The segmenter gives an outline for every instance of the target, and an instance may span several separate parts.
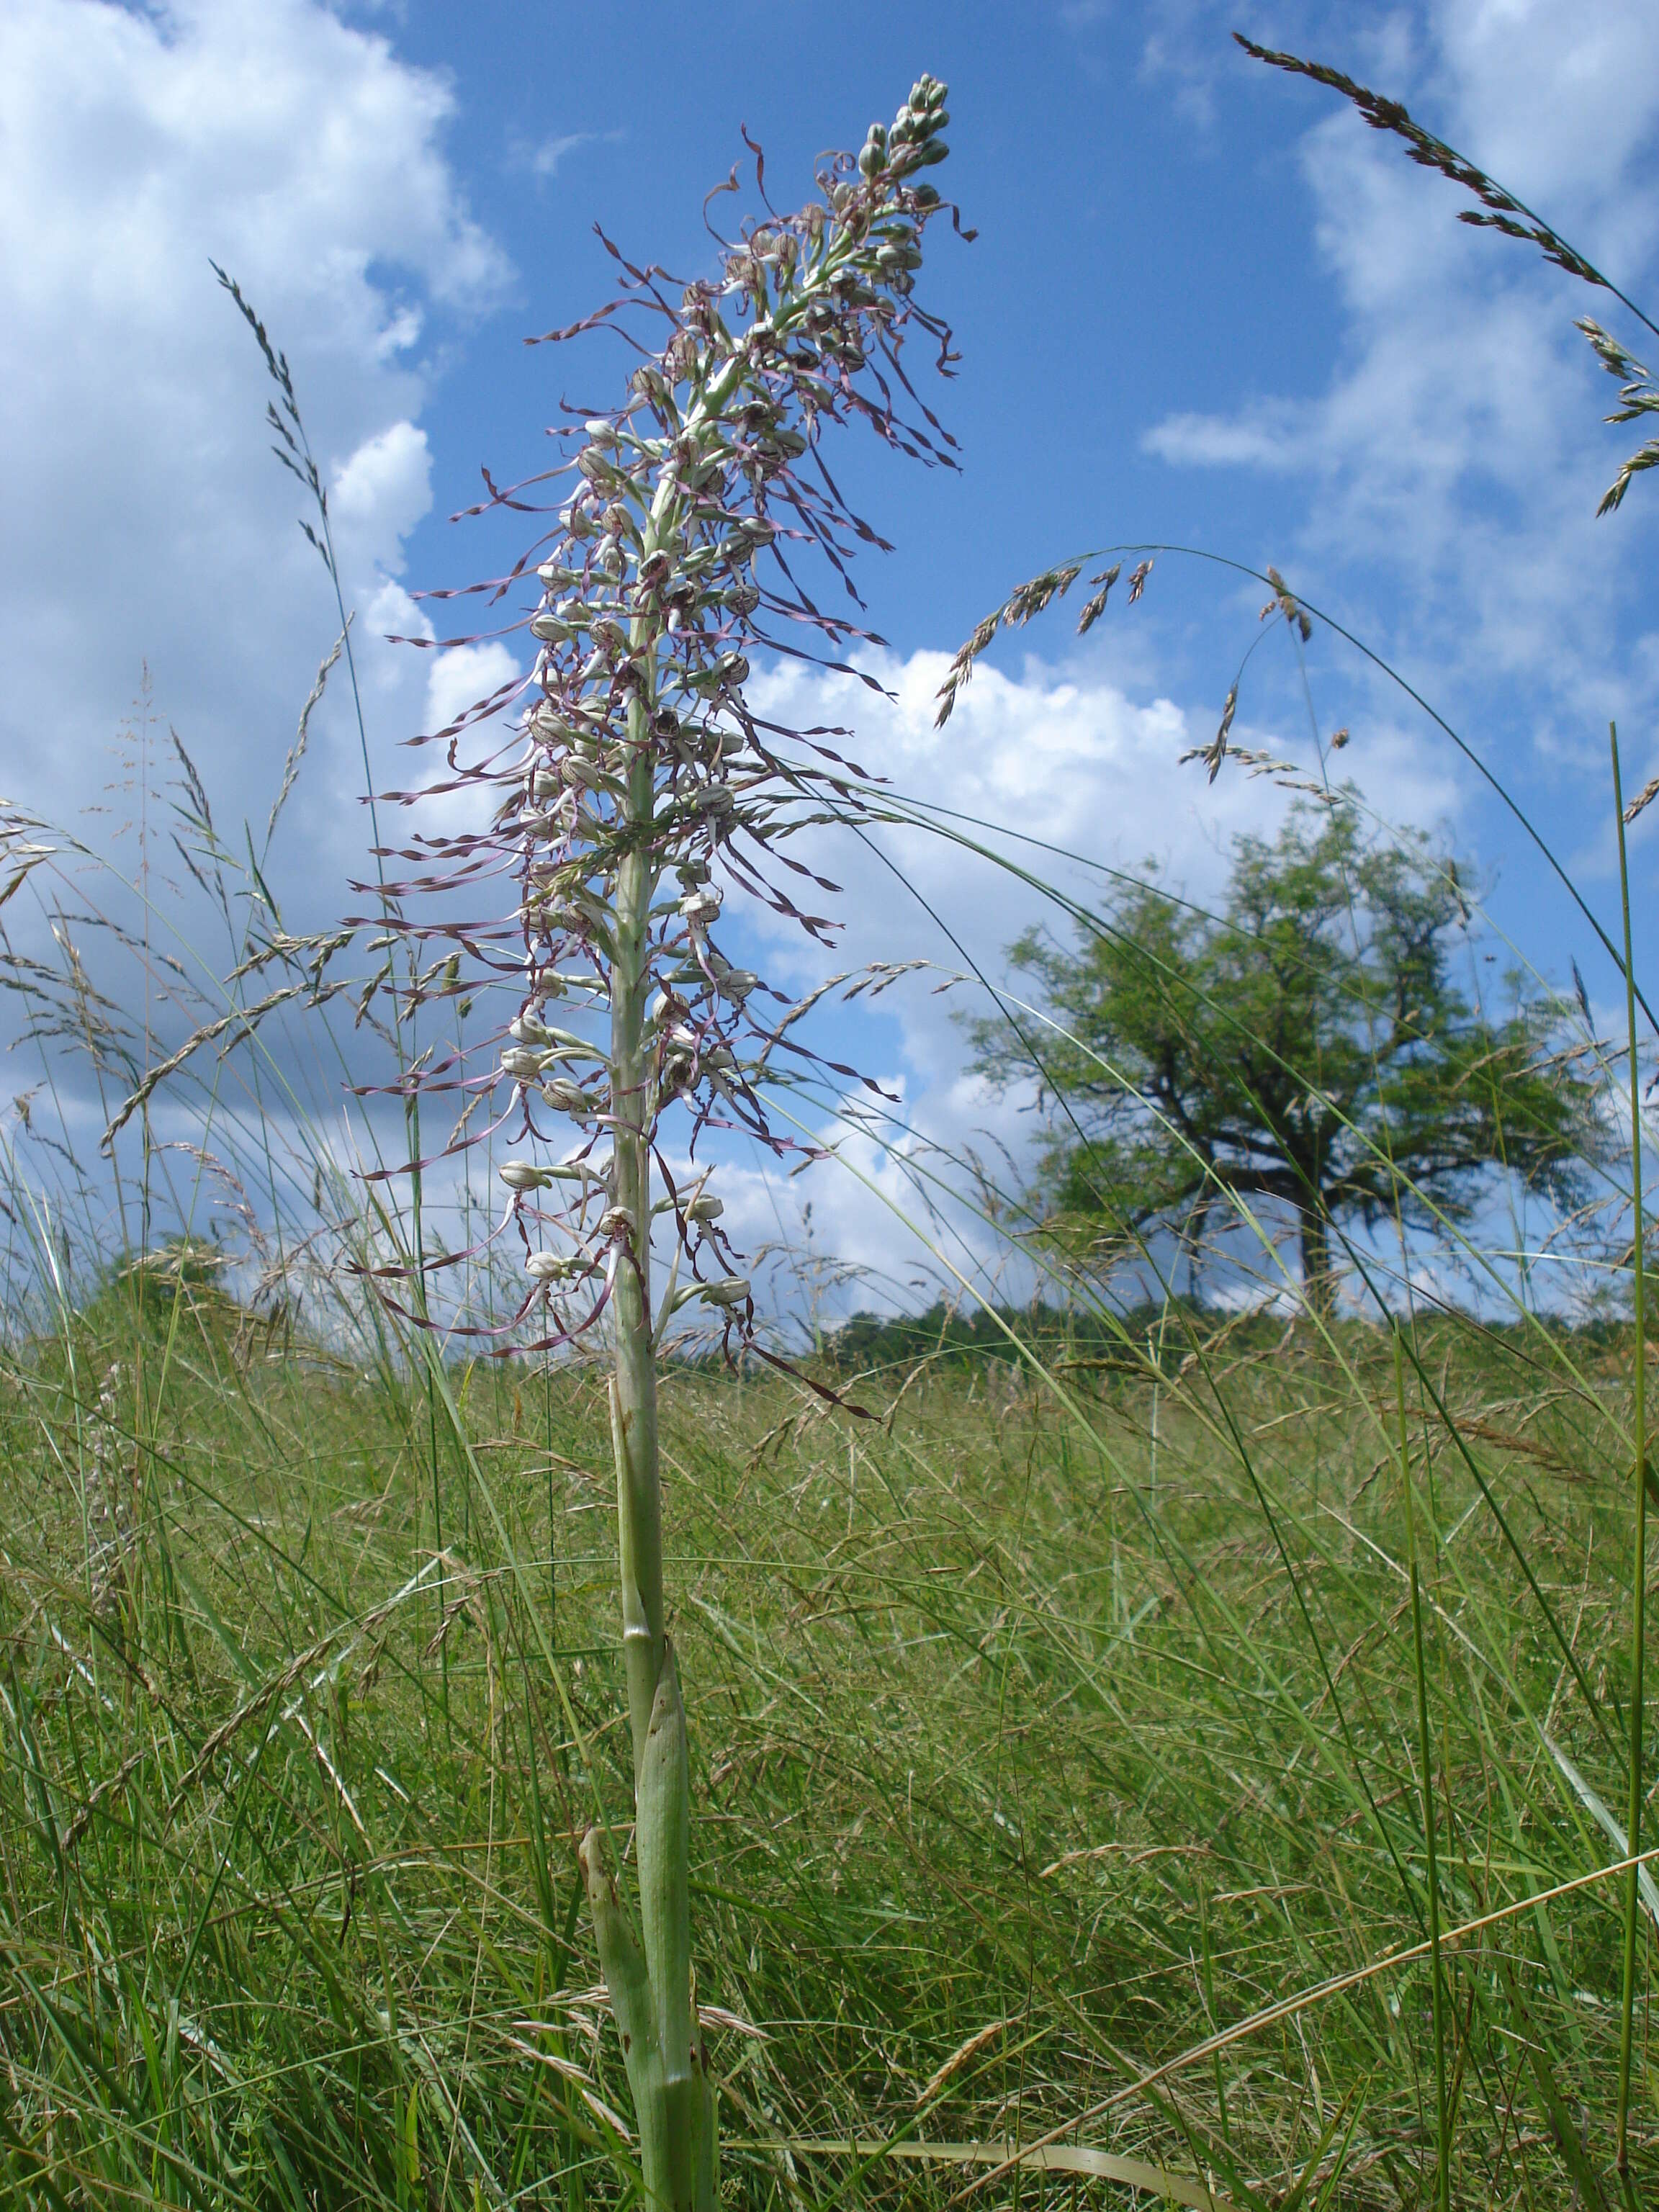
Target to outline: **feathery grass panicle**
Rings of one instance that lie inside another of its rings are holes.
[[[1374,92],[1336,69],[1263,46],[1236,31],[1234,40],[1250,57],[1271,67],[1306,77],[1336,91],[1350,100],[1370,127],[1401,138],[1412,161],[1434,170],[1474,196],[1481,204],[1479,209],[1461,210],[1458,220],[1473,226],[1490,228],[1538,246],[1546,258],[1582,281],[1614,294],[1650,330],[1656,329],[1640,308],[1535,212],[1461,154],[1417,123],[1401,103]]]
[[[1659,325],[1626,294],[1541,217],[1462,155],[1418,124],[1401,103],[1371,91],[1336,69],[1265,47],[1235,32],[1235,41],[1252,58],[1278,70],[1304,76],[1339,92],[1350,100],[1371,127],[1401,138],[1412,161],[1442,174],[1480,201],[1480,209],[1461,210],[1458,220],[1473,226],[1491,228],[1538,246],[1547,260],[1592,287],[1608,291],[1651,333],[1659,337]],[[1620,409],[1605,418],[1610,422],[1626,422],[1659,410],[1659,398],[1648,371],[1593,319],[1585,316],[1577,323],[1607,371],[1624,383]],[[1620,507],[1633,476],[1659,464],[1659,440],[1649,440],[1621,465],[1613,483],[1601,499],[1596,513],[1605,515]]]

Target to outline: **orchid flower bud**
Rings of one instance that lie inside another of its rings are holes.
[[[722,899],[718,888],[709,884],[696,891],[679,901],[679,912],[694,928],[706,927],[715,920],[720,912]]]
[[[530,1253],[525,1261],[526,1273],[535,1281],[541,1283],[565,1280],[589,1271],[587,1264],[575,1256],[541,1250]]]

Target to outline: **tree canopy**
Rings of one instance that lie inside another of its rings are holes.
[[[1485,1183],[1504,1174],[1566,1206],[1580,1197],[1586,1164],[1601,1150],[1594,1081],[1555,1049],[1564,1006],[1510,980],[1504,1012],[1495,1013],[1457,982],[1474,917],[1456,861],[1417,834],[1388,844],[1365,837],[1350,804],[1295,811],[1273,840],[1240,838],[1218,914],[1203,913],[1150,878],[1125,888],[1070,950],[1033,931],[1009,948],[1013,968],[1034,978],[1054,1028],[1010,1017],[975,1024],[976,1066],[1002,1086],[1036,1075],[1048,1129],[1037,1190],[1046,1230],[1096,1261],[1109,1263],[1160,1229],[1175,1231],[1194,1253],[1217,1212],[1237,1214],[1238,1200],[1294,1220],[1305,1295],[1322,1311],[1333,1302],[1333,1234],[1396,1218],[1417,1230],[1466,1218]]]

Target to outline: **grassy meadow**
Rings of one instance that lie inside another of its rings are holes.
[[[1455,2204],[1610,2203],[1623,1893],[1603,1808],[1621,1804],[1632,1504],[1625,1464],[1631,1335],[1427,1324],[1398,1379],[1389,1336],[1355,1322],[1319,1333],[1261,1316],[1171,1326],[1161,1358],[929,1358],[837,1379],[866,1418],[786,1379],[671,1367],[664,1393],[666,1540],[691,1725],[697,2000],[715,2020],[727,2203],[846,2203],[1404,2205],[1433,2202],[1442,2094]],[[7,1349],[0,1397],[8,1477],[1,1490],[0,2172],[19,2204],[435,2207],[615,2205],[628,2194],[627,2094],[575,1875],[574,1840],[599,1807],[623,1851],[631,1797],[615,1622],[614,1500],[601,1376],[487,1366],[357,1367],[202,1294],[141,1302],[116,1290]],[[1633,2179],[1659,2179],[1644,2002],[1638,2006]],[[1415,1664],[1408,1571],[1413,1533],[1421,1569],[1423,1668]],[[1438,2021],[1426,1942],[1434,1894],[1444,1978]]]
[[[741,702],[768,618],[810,617],[826,655],[866,634],[752,580],[766,490],[821,427],[863,411],[893,444],[944,457],[849,380],[872,357],[896,366],[926,223],[945,88],[927,76],[800,216],[767,222],[687,292],[668,342],[594,419],[563,511],[561,557],[537,568],[539,696],[514,758],[482,759],[433,792],[489,799],[491,826],[374,854],[428,871],[380,878],[366,979],[331,964],[362,918],[290,936],[264,861],[305,750],[307,722],[343,652],[368,779],[370,748],[321,473],[286,359],[233,279],[340,613],[257,853],[221,836],[192,762],[147,699],[125,785],[133,878],[15,808],[0,807],[1,906],[30,878],[36,938],[0,950],[40,1066],[0,1162],[0,2194],[49,2212],[1176,2204],[1199,2212],[1589,2211],[1659,2195],[1659,2058],[1648,2049],[1659,1906],[1642,1683],[1643,1079],[1623,828],[1613,774],[1627,1048],[1599,1036],[1577,963],[1489,1026],[1453,858],[1334,831],[1237,848],[1297,893],[1230,908],[1223,923],[1160,890],[1115,969],[1089,949],[1125,938],[1120,878],[1049,894],[1105,981],[1035,1007],[996,991],[986,1051],[1067,1116],[1133,1239],[1083,1243],[971,1155],[773,1061],[787,1030],[830,993],[883,992],[921,961],[852,970],[781,1015],[710,936],[734,823],[756,849],[796,828],[921,825],[1036,888],[1077,858],[904,797],[796,732],[805,750],[780,766]],[[788,1166],[831,1124],[902,1164],[933,1282],[966,1208],[991,1235],[985,1279],[1047,1280],[1068,1302],[854,1325],[827,1346],[815,1327],[860,1270],[810,1248],[744,1257],[702,1154],[679,1190],[661,1117],[689,1109]],[[1105,1306],[1102,1270],[1216,1237],[1230,1296],[1255,1281],[1250,1312],[1172,1299],[1126,1319]],[[1333,71],[1260,57],[1321,78],[1571,274],[1606,283],[1490,179]],[[1023,627],[1079,580],[1082,559],[1031,579],[987,618],[949,665],[940,720],[1000,629]],[[773,1288],[793,1269],[817,1346],[803,1370],[769,1363]],[[161,821],[229,950],[188,944],[165,878]],[[1082,633],[1177,547],[1119,547],[1080,611]],[[452,1357],[451,1324],[546,1332],[514,1363]],[[1503,1325],[1433,1304],[1432,1245]],[[688,1301],[732,1364],[676,1357],[665,1332]],[[1376,1320],[1352,1317],[1329,1272],[1333,1223]],[[1358,805],[1322,780],[1235,746],[1304,799]],[[444,902],[493,880],[512,913],[481,927]],[[1481,1175],[1528,1179],[1556,1212],[1473,1195]],[[1209,1122],[1159,1085],[1176,1060],[1209,1082]],[[826,478],[814,532],[869,538]],[[1580,1106],[1528,1152],[1528,1113],[1570,1091]],[[1267,569],[1293,650],[1316,617]],[[675,1265],[654,1305],[647,1262],[672,1231]],[[468,1146],[522,1144],[535,1158],[454,1164]],[[1299,1278],[1273,1238],[1300,1212]]]

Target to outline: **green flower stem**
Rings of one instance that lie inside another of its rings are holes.
[[[656,1392],[650,1276],[650,1063],[646,1033],[648,917],[657,878],[648,842],[654,807],[653,770],[647,736],[647,700],[635,696],[627,722],[633,755],[624,810],[631,840],[619,863],[615,907],[615,957],[611,973],[611,1042],[610,1072],[614,1169],[614,1200],[633,1223],[629,1248],[619,1255],[615,1296],[615,1362],[612,1398],[613,1443],[618,1487],[618,1529],[624,1652],[637,1790],[662,1662],[665,1636]]]
[[[583,1864],[604,1970],[620,2032],[640,2130],[642,2176],[648,2201],[679,2212],[713,2212],[718,2199],[718,2151],[712,2086],[693,2008],[690,1953],[689,1763],[684,1707],[665,1621],[650,1234],[653,1205],[649,1135],[655,1103],[646,1001],[650,985],[649,923],[659,871],[652,852],[656,791],[648,738],[658,627],[641,618],[630,625],[630,643],[648,684],[631,702],[627,721],[632,757],[623,811],[630,836],[618,867],[611,983],[611,1031],[610,1068],[615,1201],[634,1224],[630,1249],[620,1255],[615,1298],[615,1361],[611,1393],[623,1650],[632,1735],[643,1960],[625,1922],[593,1833],[584,1843]],[[675,501],[659,485],[642,550],[648,555],[672,530]]]
[[[638,1786],[636,1840],[643,1934],[655,2023],[663,2133],[661,2196],[674,2207],[693,2203],[696,2100],[693,2076],[689,1887],[690,1814],[686,1727],[671,1645],[665,1650]]]
[[[1445,1990],[1443,1967],[1437,1867],[1437,1829],[1415,1510],[1410,1460],[1401,1329],[1397,1322],[1394,1330],[1394,1356],[1402,1484],[1407,1531],[1410,1600],[1412,1614],[1421,1802],[1425,1852],[1437,2105],[1437,2203],[1439,2212],[1449,2212],[1450,2147],[1447,2069]]]

